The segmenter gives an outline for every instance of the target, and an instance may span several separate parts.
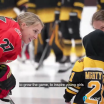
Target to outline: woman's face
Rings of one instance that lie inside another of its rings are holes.
[[[38,35],[41,31],[43,27],[42,26],[39,22],[38,24],[34,26],[35,25],[28,26],[24,23],[22,23],[21,26],[22,40],[23,40],[25,44],[27,44],[31,42],[31,40],[37,39]]]
[[[104,31],[104,21],[94,21],[93,24],[92,24],[94,29],[98,29]]]

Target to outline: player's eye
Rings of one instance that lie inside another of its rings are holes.
[[[35,33],[37,33],[37,30],[34,30]]]
[[[34,33],[37,34],[38,34],[38,30],[34,30]]]

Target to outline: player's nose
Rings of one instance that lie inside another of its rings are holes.
[[[38,35],[35,35],[34,34],[33,39],[37,39]]]

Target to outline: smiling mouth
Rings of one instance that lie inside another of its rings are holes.
[[[31,41],[31,38],[29,38],[29,41]]]

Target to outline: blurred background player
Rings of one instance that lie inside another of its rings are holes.
[[[97,9],[98,11],[104,9],[104,0],[97,0],[98,5],[97,3]]]
[[[11,18],[16,19],[17,15],[18,14],[14,11],[14,7],[17,7],[21,10],[26,9],[26,2],[27,4],[28,0],[0,0],[0,16],[4,16],[11,17]]]
[[[69,61],[70,61],[71,50],[73,45],[72,46],[72,41],[70,40],[74,39],[75,47],[75,51],[76,55],[78,58],[82,57],[84,53],[82,45],[82,40],[80,34],[80,25],[81,17],[82,17],[81,15],[83,10],[84,4],[84,0],[61,0],[62,2],[60,13],[60,19],[61,23],[60,26],[60,30],[62,34],[63,38],[64,48],[63,52],[65,57],[66,57],[66,62]]]
[[[29,6],[31,7],[27,9],[29,10],[27,11],[32,12],[38,15],[45,25],[45,26],[41,34],[40,33],[38,39],[34,41],[34,45],[35,49],[34,53],[35,55],[35,62],[37,62],[37,66],[39,62],[43,52],[45,48],[47,43],[49,43],[46,41],[50,39],[49,45],[51,46],[49,47],[48,48],[46,54],[44,58],[45,60],[49,55],[52,48],[55,54],[56,59],[57,60],[55,61],[60,63],[62,58],[63,58],[63,51],[62,42],[60,38],[59,37],[58,31],[59,29],[59,25],[57,24],[55,24],[56,23],[54,22],[59,20],[59,12],[61,3],[60,0],[30,0],[30,4],[31,3],[35,4],[34,8],[30,6],[34,6],[33,5]],[[53,28],[54,26],[54,23],[55,25],[55,28]]]

